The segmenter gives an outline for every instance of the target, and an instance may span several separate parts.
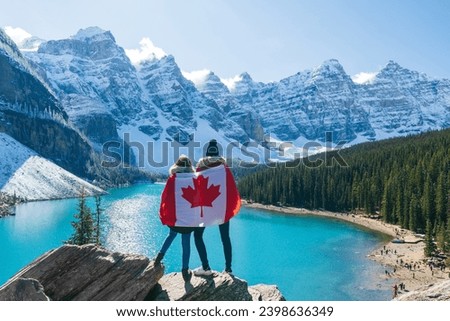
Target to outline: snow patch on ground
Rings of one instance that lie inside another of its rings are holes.
[[[78,197],[83,187],[87,195],[99,194],[105,191],[81,179],[46,159],[40,156],[35,152],[4,133],[0,133],[0,191],[30,200],[39,200]]]

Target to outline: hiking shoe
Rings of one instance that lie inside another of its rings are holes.
[[[232,275],[233,273],[231,268],[224,268],[226,269],[222,272],[225,273]]]
[[[195,269],[194,268],[194,272],[193,270],[195,276],[208,276],[212,275],[212,272],[210,268],[209,267],[205,269],[203,267],[199,267]]]
[[[192,273],[189,269],[182,269],[182,276],[184,281],[187,282],[191,279]]]
[[[160,253],[159,252],[154,261],[155,266],[156,265],[159,265],[161,262],[164,256],[164,254]]]

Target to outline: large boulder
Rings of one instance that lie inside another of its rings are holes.
[[[4,286],[0,288],[0,301],[49,301],[49,299],[44,292],[44,288],[38,281],[34,279],[30,279],[18,278],[8,284],[8,286]]]
[[[214,272],[212,276],[198,277],[193,275],[189,281],[185,282],[182,277],[181,273],[171,273],[163,276],[159,282],[150,293],[146,300],[163,301],[262,301],[285,301],[284,297],[275,285],[267,285],[261,284],[249,287],[246,281],[227,273]]]
[[[106,301],[121,300],[125,301],[136,300],[143,300],[163,275],[164,269],[162,265],[156,265],[145,256],[128,254],[114,253],[94,245],[75,246],[71,245],[66,245],[46,253],[24,268],[0,289],[11,287],[18,280],[22,278],[31,278],[37,280],[43,287],[46,295],[52,300],[102,300]],[[33,300],[33,297],[23,297],[24,300]]]
[[[229,274],[214,272],[212,276],[202,277],[192,276],[189,282],[183,280],[181,273],[171,273],[163,276],[156,287],[152,291],[148,298],[149,300],[162,301],[251,301],[252,297],[248,289],[247,282]]]
[[[272,285],[258,284],[259,285],[250,286],[249,288],[249,292],[252,296],[252,300],[255,301],[286,301],[286,300],[276,285]]]

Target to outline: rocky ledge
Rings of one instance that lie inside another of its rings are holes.
[[[101,301],[168,300],[186,301],[191,300],[203,301],[218,300],[236,301],[249,300],[269,301],[274,300],[279,301],[284,299],[277,287],[265,285],[248,286],[247,282],[229,274],[215,272],[211,277],[199,277],[193,276],[188,282],[184,281],[180,273],[173,273],[164,275],[164,266],[160,264],[155,265],[153,261],[144,256],[111,252],[103,248],[92,245],[79,246],[65,245],[43,255],[21,270],[0,288],[0,301],[70,300]]]
[[[445,281],[434,284],[431,284],[420,288],[416,290],[403,294],[396,298],[395,300],[402,301],[450,301],[450,280]]]

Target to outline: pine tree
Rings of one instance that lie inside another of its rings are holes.
[[[95,223],[94,232],[95,245],[101,245],[101,240],[100,242],[101,234],[100,226],[101,220],[101,214],[102,214],[104,210],[101,205],[102,199],[100,195],[95,195],[95,200],[96,210],[93,218]]]
[[[444,224],[447,220],[448,202],[448,190],[446,184],[446,180],[445,173],[441,172],[438,179],[436,191],[436,216],[439,222],[444,222]]]
[[[445,225],[443,223],[438,226],[436,236],[437,243],[437,247],[443,252],[447,252],[447,237],[446,235],[447,231]]]
[[[417,231],[417,223],[419,212],[419,206],[418,201],[415,195],[413,195],[411,199],[409,210],[409,229],[412,231]]]
[[[424,214],[425,218],[428,222],[428,219],[432,225],[432,229],[434,226],[436,213],[435,210],[435,198],[432,184],[432,180],[430,176],[431,175],[428,175],[425,182],[424,190],[422,200],[422,207]]]
[[[430,220],[427,220],[426,226],[425,243],[425,247],[424,252],[426,257],[431,257],[435,251],[436,250],[436,246],[433,240],[432,225]]]
[[[445,248],[443,249],[444,253],[449,253],[450,251],[450,218],[447,224],[447,228],[446,228],[444,236]]]
[[[386,222],[392,222],[393,218],[392,216],[393,210],[392,191],[391,184],[391,180],[387,180],[383,194],[382,200],[382,204],[381,213],[383,217]]]
[[[78,206],[78,212],[73,216],[76,220],[71,223],[74,229],[74,233],[71,237],[66,243],[71,244],[78,245],[82,245],[96,242],[95,241],[94,236],[94,224],[90,208],[86,205],[86,194],[83,188],[80,195]]]

